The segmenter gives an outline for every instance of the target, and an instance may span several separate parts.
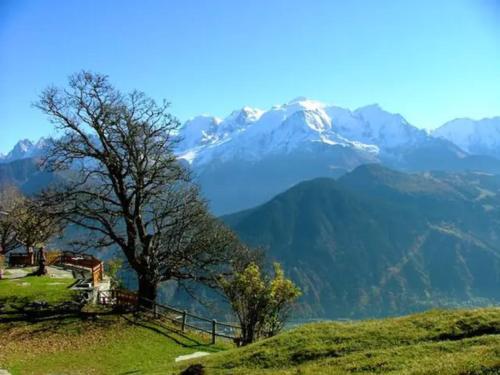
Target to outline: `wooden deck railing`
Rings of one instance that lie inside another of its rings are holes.
[[[34,260],[34,254],[32,253],[13,253],[9,255],[9,266],[12,267],[27,267],[35,265]]]
[[[104,266],[102,261],[98,259],[91,255],[86,254],[82,254],[68,251],[64,251],[60,256],[58,264],[63,264],[72,265],[85,268],[90,269],[92,276],[92,281],[94,285],[102,280],[104,275]]]
[[[58,251],[50,251],[45,253],[46,262],[44,263],[48,266],[55,265],[70,265],[84,268],[90,270],[93,286],[103,280],[104,274],[104,265],[102,261],[91,255],[78,253],[67,251],[60,252]],[[9,255],[9,265],[12,267],[19,267],[36,266],[39,262],[39,251],[34,251],[30,253],[13,253]]]
[[[98,299],[99,303],[106,305],[111,305],[126,306],[152,314],[156,318],[163,318],[173,323],[179,327],[181,332],[185,332],[187,328],[211,335],[211,340],[214,345],[216,337],[220,337],[232,340],[236,340],[240,337],[241,329],[239,326],[232,324],[219,322],[214,319],[205,318],[198,315],[163,304],[140,297],[136,293],[123,290],[111,290],[107,291],[100,291]]]

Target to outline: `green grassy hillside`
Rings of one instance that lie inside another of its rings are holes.
[[[500,374],[500,308],[484,309],[447,311],[433,311],[407,317],[346,323],[325,322],[305,325],[267,340],[239,349],[231,350],[208,357],[201,362],[206,368],[208,374],[344,374],[352,373],[367,374],[379,373],[390,374]]]
[[[75,293],[69,288],[75,283],[75,279],[69,278],[60,278],[54,279],[46,277],[29,276],[27,277],[0,280],[0,303],[12,308],[27,302],[31,302],[34,300],[42,300],[51,303],[55,303],[70,300]]]
[[[47,277],[27,277],[14,280],[0,280],[0,369],[8,369],[13,375],[80,374],[179,374],[190,364],[185,362],[176,364],[175,357],[201,351],[213,353],[209,356],[191,363],[202,362],[208,375],[229,374],[333,374],[360,373],[427,374],[500,374],[500,308],[465,310],[434,311],[400,318],[345,323],[327,322],[304,325],[244,348],[234,349],[231,343],[222,341],[210,346],[210,337],[187,333],[179,333],[165,323],[130,314],[118,315],[109,310],[91,306],[82,310],[60,307],[73,298],[73,293],[68,289],[73,279],[55,279]],[[48,301],[50,307],[41,312],[28,306],[31,301]]]
[[[14,375],[79,374],[172,374],[176,357],[200,351],[212,353],[232,347],[228,342],[219,342],[215,345],[210,344],[210,337],[191,333],[181,334],[162,322],[150,320],[132,314],[118,315],[109,310],[90,306],[82,311],[66,304],[73,299],[74,294],[68,287],[73,284],[74,279],[56,279],[48,277],[25,277],[11,280],[0,280],[0,369],[6,369]],[[36,301],[45,301],[50,305],[40,311],[30,304]]]

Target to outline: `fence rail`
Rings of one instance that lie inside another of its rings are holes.
[[[68,251],[64,251],[60,256],[59,263],[64,264],[74,265],[74,266],[86,268],[91,270],[92,280],[94,285],[103,279],[104,273],[104,266],[102,261],[98,259],[91,255],[72,252]]]
[[[104,272],[104,265],[102,261],[91,255],[66,251],[61,252],[55,251],[50,251],[45,253],[45,263],[47,266],[54,265],[70,265],[84,268],[90,270],[92,281],[94,285],[103,280]],[[19,267],[34,266],[38,264],[40,260],[40,251],[33,251],[28,253],[11,253],[9,256],[9,265],[12,267]]]
[[[12,267],[20,267],[33,266],[34,264],[34,254],[32,253],[13,253],[9,255],[9,266]]]
[[[240,339],[241,327],[233,324],[218,322],[214,319],[205,318],[174,307],[158,303],[154,301],[139,297],[136,293],[123,290],[111,290],[107,291],[100,291],[98,298],[99,303],[106,305],[128,306],[151,314],[156,318],[162,318],[170,321],[179,326],[181,331],[185,332],[187,328],[211,335],[212,344],[216,342],[216,337],[220,337],[232,340]]]

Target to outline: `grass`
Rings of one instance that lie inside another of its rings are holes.
[[[176,357],[198,351],[217,352],[228,347],[223,344],[212,346],[208,337],[177,334],[152,323],[137,321],[130,317],[111,315],[87,321],[73,318],[55,322],[41,322],[33,324],[17,324],[12,327],[1,327],[2,344],[0,344],[0,368],[7,368],[13,375],[20,374],[170,374]]]
[[[74,281],[73,279],[54,279],[47,277],[26,277],[15,280],[0,280],[0,304],[4,303],[4,308],[0,314],[0,369],[8,369],[13,375],[36,374],[165,374],[171,373],[176,357],[198,351],[215,352],[227,349],[231,347],[226,341],[211,345],[209,336],[177,333],[170,327],[155,321],[145,320],[131,314],[123,315],[116,315],[107,310],[87,309],[83,311],[58,311],[55,306],[72,298],[74,293],[68,288]],[[48,314],[36,315],[27,315],[22,305],[37,300],[43,300],[51,303]]]
[[[0,302],[11,304],[17,304],[25,302],[31,302],[35,300],[42,300],[51,303],[56,303],[70,300],[75,293],[69,287],[76,281],[72,278],[51,278],[47,276],[29,276],[20,278],[0,280]]]
[[[500,374],[500,308],[485,308],[487,309],[434,311],[400,318],[365,321],[353,323],[335,323],[331,322],[308,324],[244,348],[217,354],[200,361],[206,368],[208,374],[344,374],[348,373],[429,374]]]
[[[345,323],[326,322],[303,325],[274,337],[240,349],[231,349],[231,344],[226,342],[210,345],[210,337],[177,333],[171,327],[133,315],[114,315],[110,311],[93,309],[84,311],[31,317],[22,311],[0,313],[0,369],[7,368],[13,375],[40,374],[179,374],[189,363],[175,364],[175,357],[199,351],[214,353],[208,357],[190,362],[204,364],[208,375],[231,374],[274,374],[289,375],[358,373],[363,374],[500,374],[500,308],[489,308],[470,310],[442,310],[398,318]],[[0,304],[8,302],[15,307],[23,301],[44,300],[57,304],[73,297],[68,287],[73,280],[25,277],[16,281],[0,279]]]

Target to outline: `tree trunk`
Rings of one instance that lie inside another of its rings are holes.
[[[139,289],[138,293],[139,297],[139,305],[149,308],[153,307],[153,302],[157,301],[156,300],[157,294],[157,283],[152,282],[143,277],[139,276]]]
[[[255,327],[250,324],[244,324],[241,326],[242,330],[241,345],[244,346],[253,343],[255,338]]]
[[[34,266],[35,265],[35,261],[34,252],[32,247],[28,245],[26,245],[26,252],[29,259],[28,261],[29,265],[28,263],[29,266]]]
[[[46,261],[46,257],[45,252],[43,248],[40,248],[38,255],[39,259],[39,264],[38,269],[35,274],[35,275],[39,276],[43,276],[47,274]],[[33,252],[30,253],[32,254],[30,254],[32,258],[30,259],[33,259]]]

